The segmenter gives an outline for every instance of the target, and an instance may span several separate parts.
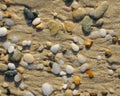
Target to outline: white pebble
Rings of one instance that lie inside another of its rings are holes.
[[[39,46],[38,51],[42,51],[44,48],[43,44],[42,46],[41,44],[40,47]]]
[[[52,85],[51,85],[48,83],[44,83],[42,86],[42,90],[43,94],[49,96],[53,91]]]
[[[9,26],[13,26],[14,25],[14,21],[11,19],[6,19],[5,22],[6,25]]]
[[[52,72],[55,74],[59,74],[61,70],[60,66],[56,63],[53,63],[52,68]]]
[[[86,57],[81,54],[79,54],[77,55],[79,63],[81,64],[86,63],[87,59]]]
[[[64,65],[64,61],[62,60],[63,59],[59,60],[59,63],[61,66]]]
[[[9,47],[10,45],[11,47],[11,43],[8,41],[6,41],[6,43],[5,41],[3,45],[5,49],[8,49]]]
[[[78,42],[78,38],[77,37],[73,37],[73,42],[77,43]]]
[[[13,53],[14,51],[14,46],[10,45],[12,46],[9,46],[8,51],[8,53]]]
[[[109,92],[112,94],[115,92],[113,88],[109,88]]]
[[[68,65],[67,64],[66,69],[67,74],[72,74],[74,72],[74,68],[70,65]]]
[[[109,34],[105,36],[105,38],[107,41],[112,39],[112,36]]]
[[[96,58],[98,59],[96,60],[101,60],[102,58],[101,54],[100,56],[99,54]]]
[[[15,74],[14,81],[17,82],[21,81],[22,78],[20,74],[17,74],[16,76]]]
[[[22,61],[21,64],[23,67],[28,68],[28,63],[24,61]]]
[[[108,72],[109,75],[113,75],[114,71],[109,69]]]
[[[80,71],[83,73],[90,68],[90,65],[87,63],[84,64],[80,66]]]
[[[111,36],[115,35],[115,34],[114,30],[109,30],[108,32]]]
[[[17,36],[13,36],[12,38],[12,42],[15,43],[17,43],[19,39],[18,38]]]
[[[66,75],[66,72],[62,71],[60,73],[61,76]]]
[[[42,70],[44,67],[44,65],[42,64],[38,64],[36,69],[38,70]]]
[[[79,50],[78,44],[77,46],[75,43],[72,43],[71,46],[72,50],[76,52],[80,51]]]
[[[101,33],[98,31],[95,31],[91,32],[90,36],[92,39],[96,39],[101,37]]]
[[[56,44],[52,46],[50,50],[55,54],[57,53],[60,48],[60,45],[58,44]]]
[[[32,23],[34,25],[38,25],[41,21],[41,19],[39,18],[35,18]]]
[[[31,46],[32,41],[30,40],[27,41],[27,46]]]
[[[73,89],[73,95],[77,96],[75,95],[77,95],[79,91],[75,89],[74,91]]]
[[[62,80],[63,80],[65,84],[68,80],[67,76],[63,75],[65,76],[62,76]]]
[[[64,84],[62,87],[62,89],[65,89],[63,90],[67,89],[68,85],[67,87],[67,84]]]
[[[11,70],[15,70],[16,68],[14,63],[8,63],[8,68]]]
[[[23,82],[21,82],[19,86],[20,89],[23,90],[24,90],[25,86]]]
[[[79,6],[78,2],[74,1],[73,2],[71,5],[72,8],[77,9]]]
[[[22,41],[22,46],[26,46],[28,42],[29,41],[26,40]]]
[[[107,33],[105,29],[100,29],[100,31],[101,37],[105,37]]]
[[[7,35],[7,31],[8,31],[5,27],[1,27],[0,30],[0,37],[5,36]]]

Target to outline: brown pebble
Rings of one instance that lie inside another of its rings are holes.
[[[92,46],[93,42],[93,40],[89,39],[85,41],[85,46],[86,48],[90,48]]]
[[[112,51],[110,49],[106,49],[105,51],[105,55],[106,57],[110,57],[112,55]]]
[[[89,78],[93,78],[94,76],[93,72],[89,69],[85,72],[88,74]]]
[[[77,86],[78,85],[81,83],[81,80],[79,76],[75,76],[74,78],[74,82]]]
[[[113,36],[112,39],[112,43],[115,44],[117,43],[118,39],[118,37],[117,36]]]
[[[41,30],[45,28],[45,25],[42,23],[41,23],[37,25],[36,28],[37,29]]]
[[[24,68],[22,67],[18,67],[17,70],[20,74],[23,74],[24,72]]]

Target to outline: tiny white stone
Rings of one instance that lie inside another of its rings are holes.
[[[105,37],[107,33],[105,29],[100,29],[100,31],[101,37]]]
[[[52,85],[51,85],[48,83],[44,83],[42,86],[42,90],[43,94],[49,96],[53,91]]]
[[[11,70],[15,70],[16,68],[14,63],[8,63],[8,68]]]
[[[55,74],[59,74],[61,70],[60,66],[56,63],[53,63],[52,68],[52,72]]]
[[[16,76],[15,74],[14,81],[17,82],[21,81],[22,78],[21,78],[20,74],[17,74]]]
[[[77,37],[73,37],[73,42],[77,43],[78,42],[78,38]]]
[[[73,1],[73,3],[71,5],[72,8],[77,9],[79,7],[79,3],[75,1]]]
[[[101,60],[102,58],[101,54],[100,56],[99,54],[96,58],[98,59],[96,60]]]
[[[5,41],[3,45],[5,49],[8,49],[9,47],[10,45],[11,47],[11,43],[8,41],[6,41],[6,43]]]
[[[29,41],[25,40],[23,41],[22,42],[22,46],[25,46],[29,43],[27,42]]]
[[[80,50],[79,49],[78,45],[77,45],[74,43],[72,43],[71,46],[72,50],[76,52]]]
[[[21,82],[19,86],[20,89],[23,90],[24,90],[25,86],[23,82]]]
[[[113,70],[108,70],[108,73],[109,75],[113,75],[114,71],[113,73]]]
[[[79,63],[81,64],[86,63],[87,59],[86,57],[81,54],[79,54],[77,55]]]
[[[65,76],[62,76],[62,80],[63,80],[65,84],[68,80],[67,76],[63,75]]]
[[[31,46],[32,41],[30,40],[27,41],[27,46]]]
[[[74,89],[76,90],[73,90],[73,95],[77,96],[76,95],[78,94],[78,90]]]
[[[0,37],[5,36],[7,35],[7,31],[8,31],[5,27],[1,27],[0,30]]]
[[[83,73],[88,69],[90,68],[90,65],[87,63],[84,64],[80,66],[80,71]]]
[[[63,90],[67,89],[68,85],[67,87],[67,84],[64,84],[62,87],[62,89],[65,89]]]
[[[66,72],[62,71],[60,73],[61,76],[66,75]]]
[[[12,42],[15,43],[17,43],[19,39],[18,38],[17,36],[13,36],[12,38]]]
[[[42,46],[41,44],[40,47],[39,46],[38,51],[42,51],[44,48],[43,44]]]
[[[52,46],[50,50],[55,54],[57,53],[60,48],[60,45],[58,44],[56,44]]]
[[[34,25],[38,25],[41,21],[41,19],[39,18],[35,18],[32,23]]]
[[[14,51],[14,46],[10,45],[12,46],[9,46],[8,51],[8,53],[13,53]]]
[[[68,65],[67,64],[66,69],[67,74],[72,74],[74,72],[74,68],[70,65]]]

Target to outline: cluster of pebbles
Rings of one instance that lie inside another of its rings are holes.
[[[11,0],[5,0],[5,4],[1,4],[0,17],[0,43],[1,41],[0,50],[0,71],[3,75],[5,79],[4,80],[2,86],[4,90],[0,92],[0,96],[4,96],[5,94],[9,96],[39,96],[43,95],[47,96],[98,96],[97,92],[90,91],[85,93],[81,91],[80,87],[82,86],[82,78],[81,74],[87,76],[87,79],[92,79],[96,78],[94,71],[90,64],[89,59],[93,60],[97,60],[98,66],[103,62],[112,62],[112,54],[113,54],[112,50],[104,46],[102,50],[105,55],[92,56],[88,53],[88,55],[81,54],[82,49],[86,52],[91,50],[93,45],[96,46],[94,43],[96,39],[101,38],[105,42],[109,41],[113,44],[120,43],[120,38],[115,34],[114,30],[105,29],[101,27],[104,23],[103,17],[108,8],[109,5],[107,1],[101,2],[95,9],[93,8],[87,9],[80,6],[80,2],[77,0],[71,1],[73,0],[65,0],[62,2],[71,2],[70,7],[66,6],[62,9],[66,12],[71,12],[73,18],[72,20],[58,21],[61,19],[57,13],[52,13],[54,19],[48,21],[47,23],[42,20],[37,11],[33,11],[29,8],[25,7],[23,11],[26,21],[30,24],[36,29],[41,31],[45,29],[48,29],[52,38],[56,38],[54,36],[60,35],[64,36],[68,36],[67,41],[68,39],[68,48],[60,43],[59,42],[55,43],[49,41],[49,40],[41,44],[34,44],[35,41],[29,40],[23,40],[21,41],[17,35],[13,36],[9,41],[7,38],[12,30],[12,26],[16,25],[12,19],[12,14],[7,13],[7,9],[10,2],[11,5]],[[39,87],[41,87],[38,92],[34,92],[27,90],[26,84],[23,82],[26,80],[25,73],[26,70],[31,71],[35,70],[36,71],[44,71],[49,73],[47,74],[54,74],[55,77],[60,77],[63,83],[60,88],[56,88],[49,82],[45,82]],[[73,37],[75,25],[76,22],[80,22],[84,36],[83,38],[76,36]],[[120,68],[117,69],[116,66],[108,66],[108,75],[112,76],[115,73],[117,73],[117,78],[120,78]],[[20,90],[22,95],[16,95],[10,87],[12,81]],[[106,94],[114,94],[114,90],[111,86],[109,89],[101,92],[102,96],[109,96]],[[41,58],[37,58],[32,54],[42,54]],[[60,92],[61,95],[56,94]],[[77,72],[80,75],[76,75]]]

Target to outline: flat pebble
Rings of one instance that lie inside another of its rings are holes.
[[[82,64],[87,62],[87,58],[83,55],[81,54],[79,54],[77,55],[78,61],[81,65]]]
[[[52,72],[55,74],[59,74],[61,70],[60,66],[58,65],[60,64],[54,63],[53,62],[52,68]]]
[[[43,70],[44,68],[44,64],[38,64],[36,67],[37,70]]]
[[[28,63],[33,63],[34,59],[33,55],[28,53],[26,53],[26,55],[25,53],[23,57],[24,61],[26,61]]]
[[[0,30],[0,37],[5,36],[6,36],[8,31],[5,27],[1,27]]]
[[[75,43],[72,43],[71,46],[72,50],[76,52],[80,51],[79,50],[78,44],[77,46]]]
[[[80,66],[80,70],[82,73],[86,72],[86,69],[87,71],[90,67],[91,66],[87,63],[84,64]]]
[[[44,83],[42,86],[42,90],[43,94],[49,96],[53,91],[52,85],[48,83]]]
[[[56,44],[54,45],[49,49],[55,54],[56,54],[60,48],[60,45],[58,44]]]
[[[16,68],[14,63],[8,63],[8,68],[11,70],[15,70]]]
[[[90,38],[92,39],[96,39],[101,37],[101,33],[98,31],[94,31],[90,33]]]
[[[37,17],[38,18],[35,18],[32,22],[32,24],[36,26],[37,25],[41,22],[41,19]]]
[[[75,29],[75,24],[73,22],[69,21],[65,21],[64,24],[66,31],[71,32],[73,32],[74,27]]]
[[[72,74],[74,72],[74,68],[70,65],[68,65],[67,64],[66,69],[67,74]]]

